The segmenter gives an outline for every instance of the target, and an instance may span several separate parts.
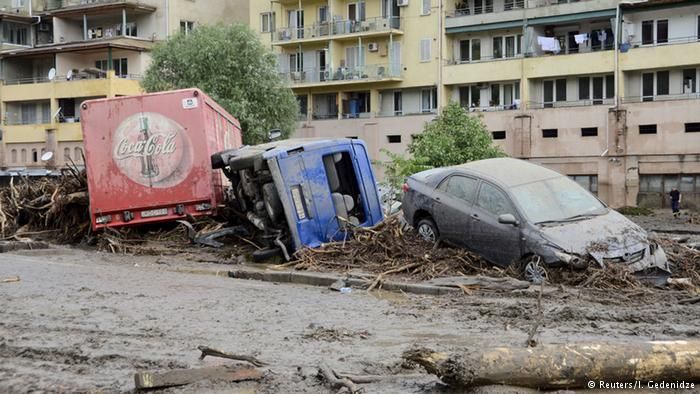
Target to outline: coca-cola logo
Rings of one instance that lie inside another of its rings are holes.
[[[184,180],[191,169],[192,163],[191,147],[187,134],[182,126],[173,120],[158,113],[148,112],[133,115],[122,121],[115,131],[113,138],[113,158],[119,169],[130,179],[144,186],[162,188],[174,186]]]

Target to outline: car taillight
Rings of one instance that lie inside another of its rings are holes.
[[[404,193],[407,193],[409,190],[409,185],[406,183],[405,182],[402,186],[402,189]]]

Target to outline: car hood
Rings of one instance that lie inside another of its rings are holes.
[[[544,226],[540,228],[542,235],[550,242],[570,253],[574,253],[583,256],[589,254],[599,261],[603,258],[617,256],[638,251],[648,245],[648,238],[646,232],[640,227],[614,210],[610,210],[606,214],[582,220],[565,223]]]

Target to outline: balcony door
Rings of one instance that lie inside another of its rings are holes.
[[[319,79],[321,81],[325,81],[329,76],[327,75],[328,65],[327,60],[328,62],[328,49],[324,49],[316,51],[316,64],[318,65]]]
[[[289,10],[288,13],[289,28],[293,39],[299,39],[304,38],[304,10]]]

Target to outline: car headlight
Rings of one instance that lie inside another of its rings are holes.
[[[559,260],[568,264],[574,259],[579,257],[574,255],[563,252],[557,251],[554,254]]]

